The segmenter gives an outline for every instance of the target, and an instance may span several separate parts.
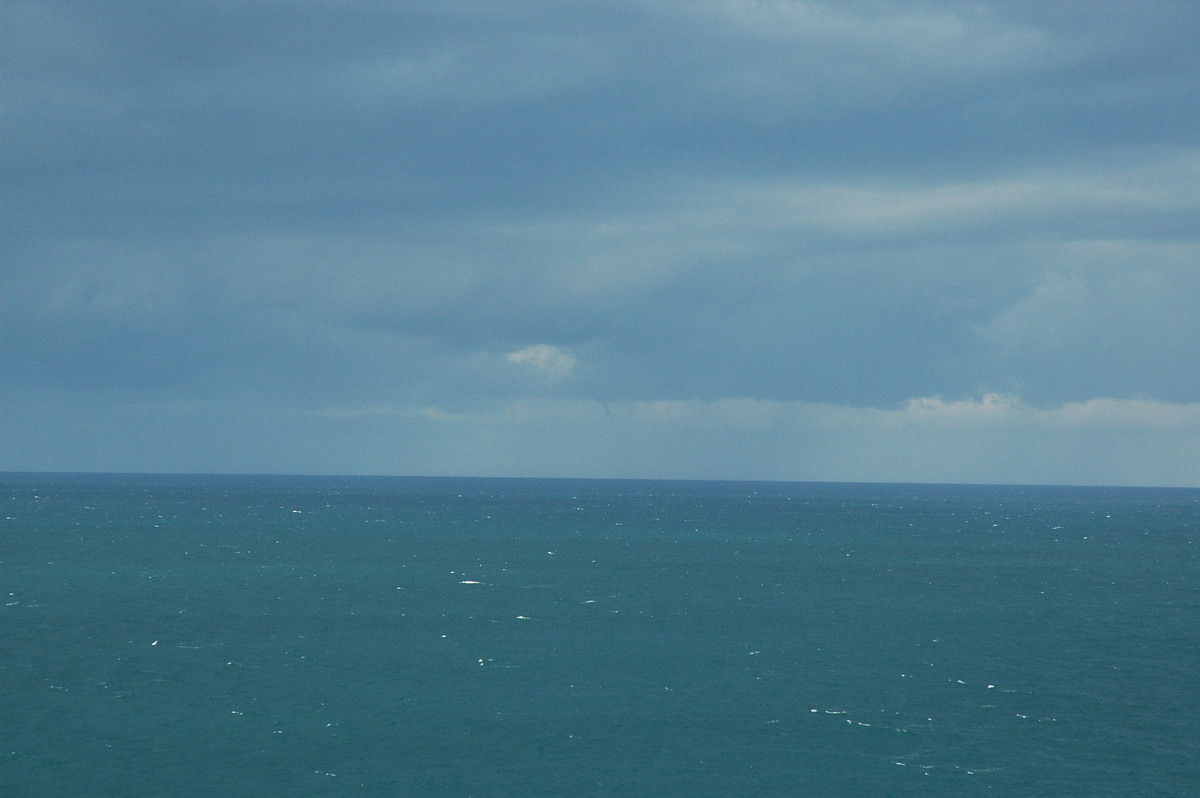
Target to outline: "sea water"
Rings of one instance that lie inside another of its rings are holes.
[[[0,474],[0,796],[1193,796],[1200,788],[1200,490],[621,481]]]

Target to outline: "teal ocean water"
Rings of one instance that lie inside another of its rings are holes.
[[[614,481],[0,474],[0,796],[1194,796],[1200,789],[1200,490]]]

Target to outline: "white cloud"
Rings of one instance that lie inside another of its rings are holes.
[[[358,440],[358,452],[379,473],[696,478],[843,481],[1200,486],[1200,403],[1177,404],[1146,399],[1123,400],[1100,398],[1039,409],[1011,395],[987,394],[974,399],[919,397],[892,408],[744,399],[602,402],[579,398],[529,398],[460,412],[435,406],[383,406],[309,414],[319,423],[338,423],[338,435]]]
[[[1104,427],[1128,430],[1153,430],[1174,431],[1194,436],[1200,433],[1200,403],[1184,404],[1174,404],[1145,399],[1116,400],[1112,399],[1094,399],[1083,402],[1067,403],[1048,415],[1057,427],[1097,428]]]
[[[698,5],[723,23],[759,37],[799,41],[811,44],[837,45],[908,68],[953,69],[957,78],[963,71],[1002,68],[1013,70],[1033,68],[1037,63],[1055,57],[1055,41],[1042,30],[1001,21],[978,6],[951,7],[943,11],[932,10],[927,4],[892,3],[863,6],[789,0],[721,0]]]
[[[1075,218],[1094,219],[1097,213],[1166,213],[1197,210],[1200,203],[1195,187],[1200,176],[1200,151],[1186,149],[1163,152],[1127,153],[1133,164],[1107,163],[1101,165],[1042,169],[976,181],[898,185],[880,181],[874,183],[782,181],[764,181],[724,187],[712,194],[728,201],[731,196],[740,216],[758,220],[754,226],[760,229],[772,224],[811,227],[837,233],[860,235],[883,235],[921,231],[947,231],[971,225],[983,225],[995,229],[1014,222],[1029,223],[1052,218],[1060,223]]]
[[[564,350],[556,346],[544,344],[537,344],[508,354],[507,358],[509,362],[528,365],[534,367],[552,380],[559,380],[569,376],[575,365],[575,358]]]

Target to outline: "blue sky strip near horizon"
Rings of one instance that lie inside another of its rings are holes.
[[[1193,2],[849,2],[665,0],[438,2],[68,2],[15,0],[0,11],[0,108],[4,128],[0,272],[0,470],[332,473],[1200,485],[1200,6]]]

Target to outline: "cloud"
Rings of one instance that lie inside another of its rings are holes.
[[[1066,57],[1050,32],[1007,18],[984,6],[932,6],[926,3],[899,2],[886,5],[840,4],[783,0],[721,0],[689,4],[703,14],[709,14],[722,29],[734,28],[764,43],[772,40],[816,50],[828,70],[845,69],[844,56],[854,54],[865,60],[856,71],[844,71],[876,89],[901,75],[926,72],[940,83],[978,78],[980,72],[1032,70]],[[887,66],[890,77],[878,75]]]
[[[1131,232],[1145,230],[1148,223],[1162,224],[1163,214],[1200,211],[1200,198],[1194,188],[1200,176],[1200,150],[1192,148],[1125,153],[1106,164],[1058,164],[968,181],[878,177],[873,181],[815,180],[798,177],[728,184],[723,191],[699,191],[696,196],[725,197],[726,222],[745,231],[763,232],[784,227],[798,227],[848,237],[934,236],[951,239],[963,231],[1008,238],[1016,228],[1055,238],[1096,232],[1097,218],[1113,220],[1103,231],[1110,237],[1124,225]]]
[[[508,354],[506,359],[511,363],[528,365],[538,370],[550,379],[555,381],[563,379],[571,374],[576,362],[574,357],[557,346],[542,344],[536,344]]]
[[[1103,395],[1130,397],[1149,394],[1159,399],[1185,401],[1200,394],[1200,379],[1190,364],[1196,340],[1200,340],[1200,317],[1193,311],[1200,301],[1199,245],[1189,242],[1154,242],[1122,240],[1093,240],[1034,249],[1044,269],[1024,296],[979,326],[979,338],[989,346],[997,371],[1005,370],[1038,399],[1048,398],[1080,400]]]
[[[6,145],[0,152],[0,420],[0,462],[98,466],[454,472],[477,464],[497,472],[778,476],[784,478],[1148,479],[1148,450],[1190,440],[1190,410],[1200,398],[1200,238],[1200,70],[1193,55],[1199,17],[1183,4],[908,1],[622,0],[600,4],[413,2],[306,4],[302,13],[230,0],[143,5],[15,0],[6,7],[9,46],[0,50]],[[169,442],[153,430],[196,430]],[[1176,473],[1195,474],[1182,453]]]
[[[395,430],[364,449],[384,473],[396,473],[395,458],[419,464],[418,473],[468,473],[455,468],[456,452],[474,451],[471,473],[545,476],[713,478],[837,481],[1086,484],[1196,486],[1200,481],[1200,403],[1176,404],[1147,400],[1098,399],[1043,408],[1033,407],[1012,396],[996,394],[970,399],[915,398],[891,409],[735,398],[716,400],[605,402],[567,397],[527,398],[461,412],[431,405],[361,408],[362,413],[323,413],[319,419],[362,430]],[[407,441],[399,452],[390,441]]]

